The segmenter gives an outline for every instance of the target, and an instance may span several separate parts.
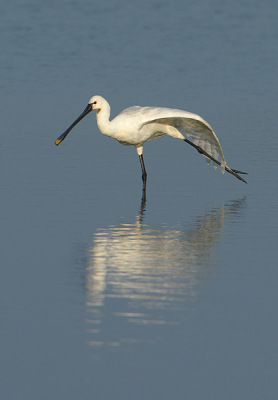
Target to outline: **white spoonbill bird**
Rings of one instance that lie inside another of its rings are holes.
[[[206,158],[208,163],[212,160],[215,167],[220,166],[223,174],[225,170],[240,180],[247,183],[239,174],[247,174],[243,172],[229,168],[226,163],[220,143],[211,126],[203,119],[198,115],[185,111],[176,109],[155,107],[147,107],[133,106],[124,110],[112,120],[109,120],[110,114],[110,105],[103,97],[95,94],[89,101],[88,105],[82,113],[72,124],[55,142],[56,146],[60,144],[77,123],[93,110],[97,111],[96,117],[98,127],[102,134],[114,138],[122,144],[135,146],[139,156],[142,172],[143,187],[145,190],[147,177],[143,156],[143,146],[146,141],[168,135],[174,138],[180,139],[191,145],[201,154]],[[187,140],[181,132],[188,136],[192,141]],[[218,161],[219,155],[221,162]]]

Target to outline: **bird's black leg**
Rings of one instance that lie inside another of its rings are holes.
[[[183,139],[184,141],[192,146],[201,154],[205,156],[220,166],[221,166],[221,163],[210,155],[199,146],[193,143],[186,139]],[[238,179],[244,182],[245,183],[247,183],[242,177],[237,174],[246,174],[248,173],[244,172],[229,168],[228,166],[225,166],[225,170],[236,177]]]
[[[142,172],[143,188],[143,194],[146,190],[146,187],[147,175],[144,163],[143,154],[139,155],[139,156]]]
[[[140,223],[141,225],[143,220],[143,219],[146,208],[146,186],[145,188],[143,187],[141,202],[140,210],[139,212],[138,219]]]

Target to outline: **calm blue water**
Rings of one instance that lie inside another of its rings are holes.
[[[278,399],[277,372],[278,299],[277,245],[278,241],[277,116],[278,7],[275,1],[198,1],[193,2],[144,0],[138,3],[111,0],[107,2],[24,1],[13,0],[0,5],[1,33],[1,138],[0,142],[1,198],[1,375],[0,398],[13,400],[58,399],[212,399]],[[205,160],[190,146],[171,138],[162,138],[145,144],[144,155],[148,178],[146,204],[141,204],[142,189],[140,165],[136,151],[100,134],[93,113],[82,121],[58,148],[53,143],[81,112],[93,94],[100,94],[110,102],[113,117],[124,108],[135,104],[179,108],[199,114],[212,125],[220,141],[229,167],[249,172],[247,185],[206,165]]]

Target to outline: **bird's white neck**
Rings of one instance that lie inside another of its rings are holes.
[[[109,119],[110,117],[110,107],[108,103],[104,105],[102,105],[102,108],[98,111],[96,115],[97,123],[98,127],[102,134],[109,136],[110,136],[110,132],[111,128],[110,124],[111,124]]]

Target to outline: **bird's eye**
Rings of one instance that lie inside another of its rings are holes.
[[[97,101],[94,101],[93,104],[97,104]]]

